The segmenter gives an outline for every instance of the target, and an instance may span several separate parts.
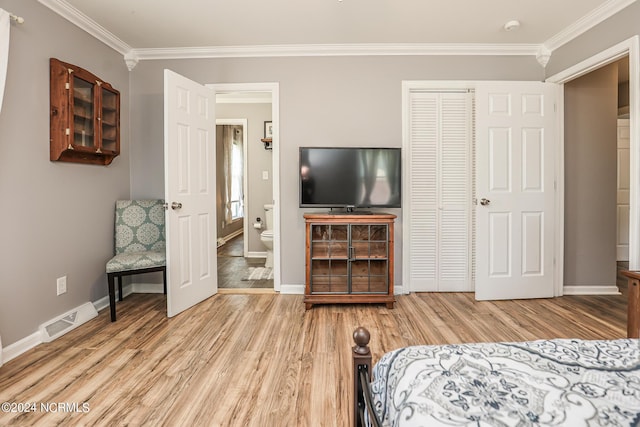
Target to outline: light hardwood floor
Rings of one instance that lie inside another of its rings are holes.
[[[491,341],[508,341],[563,337],[608,339],[624,337],[626,332],[626,296],[570,297],[540,300],[476,302],[471,293],[437,293],[400,296],[393,310],[380,305],[318,305],[305,312],[301,295],[218,295],[171,319],[165,317],[165,298],[161,295],[132,294],[118,305],[118,322],[111,323],[106,309],[96,318],[51,343],[41,345],[4,365],[0,370],[0,402],[37,403],[55,402],[89,404],[87,413],[44,413],[40,410],[22,414],[0,412],[0,425],[41,426],[61,425],[180,426],[349,426],[351,395],[351,336],[356,326],[363,325],[371,331],[374,362],[386,351],[406,345]]]

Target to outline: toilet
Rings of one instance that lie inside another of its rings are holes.
[[[260,238],[262,242],[267,249],[266,253],[267,253],[265,264],[265,267],[273,268],[273,204],[264,204],[266,229],[261,233]]]

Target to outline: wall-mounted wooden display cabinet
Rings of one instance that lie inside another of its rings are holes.
[[[120,153],[120,93],[109,84],[83,68],[51,58],[50,63],[50,160],[107,165]]]
[[[313,304],[338,303],[385,303],[388,308],[393,308],[394,301],[394,221],[397,216],[390,214],[363,214],[343,215],[321,214],[305,214],[306,232],[306,285],[304,301],[307,309],[311,308]]]

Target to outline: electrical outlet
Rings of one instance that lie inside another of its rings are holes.
[[[268,180],[269,178],[269,172],[267,171],[262,171],[262,179],[264,180]]]
[[[67,276],[64,276],[57,279],[57,295],[59,295],[63,294],[67,292]]]

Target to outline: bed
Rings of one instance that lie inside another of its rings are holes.
[[[519,342],[411,346],[387,352],[372,368],[368,330],[359,327],[354,333],[353,361],[354,375],[354,426],[434,426],[640,426],[640,340],[626,339],[592,341],[573,339],[559,339]]]

